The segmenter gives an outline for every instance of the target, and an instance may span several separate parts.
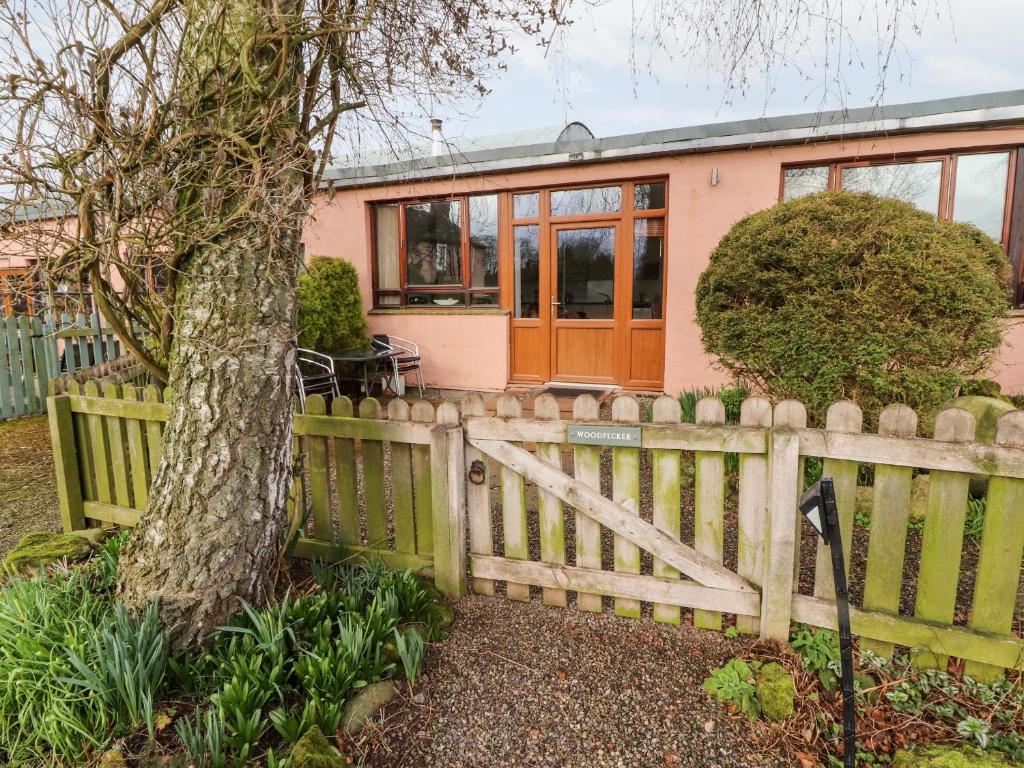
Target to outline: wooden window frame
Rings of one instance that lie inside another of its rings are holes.
[[[1022,145],[995,145],[991,146],[973,146],[933,152],[903,153],[853,159],[828,159],[783,164],[780,171],[778,198],[780,202],[784,200],[785,172],[793,168],[828,167],[828,191],[841,190],[842,174],[844,168],[942,161],[938,219],[952,220],[955,203],[956,170],[959,157],[964,156],[1006,152],[1009,156],[1002,229],[999,245],[1009,257],[1013,278],[1012,306],[1016,308],[1024,306],[1024,162]]]
[[[430,294],[445,294],[461,298],[461,303],[448,306],[436,305],[437,310],[467,309],[477,307],[496,307],[500,304],[501,225],[503,214],[503,196],[495,191],[479,193],[372,201],[368,206],[368,225],[370,229],[373,308],[381,309],[422,308],[429,305],[409,303],[410,296]],[[460,254],[462,282],[436,285],[422,284],[412,284],[408,282],[407,265],[406,206],[439,202],[458,202],[460,221]],[[498,214],[499,285],[475,288],[472,284],[470,249],[469,198],[493,195],[497,198]],[[379,289],[378,249],[375,210],[378,205],[397,205],[399,289]],[[493,304],[473,304],[472,300],[475,295],[492,295],[496,298]],[[399,304],[381,303],[381,297],[399,296]]]

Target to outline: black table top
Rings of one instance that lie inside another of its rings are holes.
[[[389,349],[382,349],[370,346],[345,349],[337,352],[327,353],[336,363],[365,363],[390,358],[396,354],[395,350]]]

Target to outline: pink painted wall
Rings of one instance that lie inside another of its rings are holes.
[[[843,140],[777,148],[760,148],[578,166],[338,191],[315,206],[305,233],[307,254],[345,257],[358,267],[365,304],[371,308],[370,238],[368,202],[418,196],[501,191],[666,175],[669,179],[665,391],[673,394],[686,388],[726,381],[726,376],[715,368],[714,360],[704,353],[695,319],[694,296],[697,280],[717,242],[739,218],[777,203],[783,163],[838,160],[913,152],[928,152],[1024,144],[1024,127],[857,140]],[[434,361],[424,354],[430,383],[439,387],[501,389],[508,380],[508,319],[504,316],[457,315],[429,316],[422,314],[370,316],[372,328],[428,342],[433,349],[446,350],[447,359]],[[1024,318],[1013,319],[993,372],[1006,392],[1024,392]],[[709,184],[713,167],[719,169],[719,185]]]

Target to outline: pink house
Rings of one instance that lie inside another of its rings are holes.
[[[421,345],[426,384],[440,388],[502,391],[510,385],[567,382],[674,393],[686,388],[720,382],[724,376],[702,349],[694,308],[695,284],[717,242],[737,219],[789,197],[827,189],[854,189],[901,197],[940,217],[973,222],[1002,244],[1013,267],[1014,293],[1004,343],[992,373],[1006,392],[1024,392],[1024,300],[1021,283],[1024,232],[1024,94],[1023,90],[884,107],[713,124],[599,139],[578,122],[552,132],[525,132],[502,141],[457,147],[439,139],[420,157],[390,164],[338,167],[329,171],[329,189],[313,207],[304,238],[307,254],[347,258],[357,266],[372,331],[411,338]]]

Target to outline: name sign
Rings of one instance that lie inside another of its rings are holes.
[[[598,425],[570,425],[567,430],[568,443],[573,444],[626,447],[641,447],[641,428],[637,427]]]

